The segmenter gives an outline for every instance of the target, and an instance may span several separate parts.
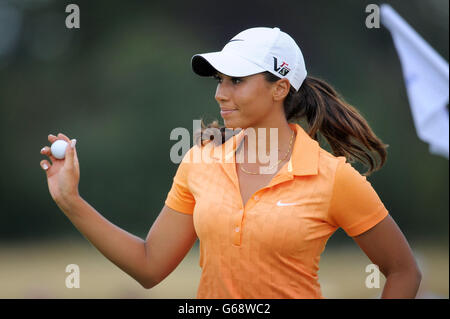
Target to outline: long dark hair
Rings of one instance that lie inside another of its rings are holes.
[[[345,156],[350,163],[358,160],[370,168],[364,175],[368,176],[373,172],[380,169],[386,161],[387,157],[386,148],[390,146],[382,142],[374,133],[366,121],[353,106],[345,102],[343,98],[325,81],[315,77],[307,76],[297,93],[291,85],[290,91],[284,101],[284,112],[288,122],[294,122],[306,119],[309,126],[309,136],[319,142],[319,132],[330,145],[335,156]],[[194,133],[194,140],[197,145],[202,146],[209,141],[214,139],[217,144],[225,143],[225,126],[220,126],[217,120],[205,125],[201,118],[201,130]],[[208,131],[209,127],[220,129],[223,138],[218,142]],[[262,73],[268,82],[277,82],[280,78],[267,71]],[[376,161],[375,153],[379,155],[379,162]],[[232,137],[228,133],[227,138]]]

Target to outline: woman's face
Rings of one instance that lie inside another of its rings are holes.
[[[272,83],[267,82],[262,73],[244,77],[230,77],[218,72],[215,76],[218,83],[216,91],[215,97],[221,109],[221,115],[224,119],[224,123],[227,128],[239,128],[256,127],[265,126],[264,121],[270,118],[270,113],[274,111],[272,96]]]

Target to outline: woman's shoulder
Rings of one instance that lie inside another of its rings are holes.
[[[322,168],[322,172],[327,172],[329,177],[336,183],[337,181],[340,182],[357,181],[359,182],[368,180],[366,176],[361,174],[351,163],[345,156],[336,156],[326,150],[321,148],[320,155],[319,157],[321,162],[320,167]]]
[[[186,164],[208,164],[214,162],[217,156],[218,151],[216,149],[214,143],[208,143],[201,145],[194,144],[188,151],[187,150],[183,156],[181,163]]]
[[[322,171],[326,169],[333,173],[336,171],[340,163],[346,163],[349,165],[345,156],[337,156],[329,152],[325,149],[321,147],[319,149],[319,166],[322,170]]]

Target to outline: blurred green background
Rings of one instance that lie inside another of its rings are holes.
[[[196,53],[219,51],[229,39],[242,30],[257,26],[279,27],[294,38],[302,50],[309,74],[326,80],[363,115],[379,138],[389,146],[387,164],[368,178],[411,245],[424,274],[420,297],[448,297],[449,168],[447,159],[430,153],[427,145],[417,137],[405,89],[400,62],[389,32],[386,28],[370,29],[365,28],[366,6],[374,2],[357,0],[277,1],[100,1],[0,0],[0,142],[2,171],[0,175],[0,298],[135,298],[194,298],[200,272],[198,265],[198,241],[188,256],[172,275],[152,290],[145,290],[106,259],[90,245],[58,208],[49,194],[45,174],[38,164],[44,157],[38,151],[48,143],[47,135],[61,133],[76,139],[81,175],[79,188],[82,197],[114,224],[144,239],[163,205],[178,165],[170,161],[169,150],[175,142],[168,138],[175,127],[185,127],[192,133],[192,120],[204,118],[207,123],[217,118],[223,124],[215,98],[215,83],[213,79],[197,77],[191,70],[190,59]],[[381,289],[368,289],[364,287],[365,266],[371,262],[351,239],[340,229],[331,238],[323,255],[319,276],[325,298],[372,298],[381,294]],[[381,1],[390,5],[448,62],[449,1],[445,0]],[[80,264],[82,280],[81,289],[65,289],[65,266],[70,263]],[[66,5],[78,3],[81,14],[81,29],[65,28]],[[367,170],[363,165],[354,164],[361,173]]]

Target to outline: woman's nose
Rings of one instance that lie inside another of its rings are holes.
[[[223,84],[219,84],[216,90],[215,99],[218,101],[227,100],[229,97],[229,93],[228,91]]]

